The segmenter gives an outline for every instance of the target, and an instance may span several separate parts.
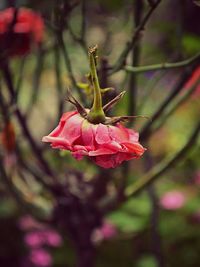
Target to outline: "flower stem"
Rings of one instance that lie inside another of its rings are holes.
[[[97,45],[94,46],[89,48],[89,53],[90,69],[90,73],[93,86],[94,94],[93,106],[92,107],[87,117],[88,121],[92,123],[100,123],[105,121],[105,116],[102,105],[102,101],[101,90],[99,84],[96,67],[96,63]]]

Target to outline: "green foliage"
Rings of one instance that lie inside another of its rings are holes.
[[[183,40],[182,41],[184,49],[185,50],[187,54],[192,55],[195,53],[199,52],[200,42],[200,37],[197,35],[187,34],[183,36]]]

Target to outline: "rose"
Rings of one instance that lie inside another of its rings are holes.
[[[39,44],[42,40],[44,25],[43,21],[40,15],[28,9],[24,8],[20,8],[16,10],[15,8],[8,8],[0,12],[0,50],[3,56],[9,56],[24,55],[29,52],[30,52],[32,43]]]
[[[106,125],[101,123],[95,124],[90,123],[77,112],[75,111],[64,113],[60,120],[59,125],[47,136],[43,137],[43,142],[50,142],[52,147],[71,151],[73,156],[78,160],[82,159],[83,156],[87,156],[91,159],[98,165],[104,168],[114,168],[121,164],[123,161],[127,161],[132,159],[141,157],[145,150],[138,142],[139,134],[133,130],[125,128],[121,123],[117,123],[114,125]]]

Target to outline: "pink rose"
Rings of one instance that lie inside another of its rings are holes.
[[[16,15],[16,19],[14,20],[16,9],[14,8],[8,8],[0,12],[0,51],[4,53],[6,52],[6,56],[10,56],[23,55],[29,52],[31,48],[32,43],[39,44],[42,40],[42,38],[44,29],[44,25],[42,17],[38,14],[28,9],[24,8],[18,8]]]
[[[52,147],[71,151],[73,156],[78,160],[82,159],[83,156],[87,156],[93,160],[96,164],[104,168],[114,168],[121,164],[123,161],[127,161],[132,159],[141,157],[145,150],[139,142],[138,143],[139,134],[133,130],[125,128],[121,123],[117,123],[114,125],[105,125],[101,123],[97,124],[93,124],[89,122],[85,119],[76,111],[64,113],[60,120],[59,125],[47,136],[43,137],[43,142],[50,142]]]
[[[178,191],[171,191],[166,193],[161,197],[160,202],[161,206],[165,209],[170,210],[175,210],[183,207],[185,203],[186,199],[184,194],[182,192]]]

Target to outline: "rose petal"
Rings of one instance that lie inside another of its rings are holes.
[[[89,156],[94,157],[92,156],[105,155],[111,155],[116,153],[117,152],[106,148],[100,148],[94,151],[90,151],[89,153]]]
[[[112,140],[117,142],[119,143],[127,141],[129,141],[129,136],[127,132],[125,131],[124,130],[120,124],[119,123],[117,128],[117,126],[109,126],[109,134]]]
[[[69,149],[71,147],[68,141],[65,139],[57,137],[45,136],[42,138],[43,143],[44,142],[51,142],[54,147],[59,146],[61,146],[67,149]]]
[[[146,149],[141,145],[138,143],[129,143],[127,142],[122,144],[127,148],[128,148],[128,152],[131,153],[133,153],[137,155],[138,156],[142,156],[142,155]]]
[[[96,135],[95,134],[95,139],[98,144],[103,144],[108,143],[112,140],[111,139],[109,135],[109,127],[100,123],[97,128]]]
[[[64,138],[71,144],[81,136],[81,126],[83,122],[84,119],[78,114],[71,116],[65,123],[65,124],[62,130],[59,135],[60,137]]]
[[[83,144],[87,146],[88,145],[90,145],[93,149],[94,147],[94,134],[95,134],[94,130],[92,126],[92,124],[91,124],[86,120],[84,120],[82,125],[81,132],[81,137]]]

